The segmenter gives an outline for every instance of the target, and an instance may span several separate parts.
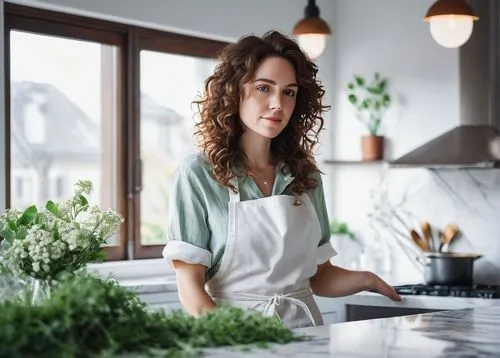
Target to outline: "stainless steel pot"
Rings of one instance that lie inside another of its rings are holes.
[[[424,265],[424,279],[426,284],[431,285],[443,285],[468,286],[473,285],[473,269],[474,261],[483,256],[481,255],[464,253],[433,253],[425,253],[425,258],[421,261]]]

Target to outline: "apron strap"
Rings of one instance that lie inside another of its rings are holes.
[[[234,177],[229,180],[229,181],[237,190],[236,194],[231,188],[228,188],[228,190],[230,202],[239,202],[240,200],[240,194],[239,190],[238,181],[237,177]]]
[[[214,292],[210,292],[211,296],[225,300],[229,300],[229,302],[236,300],[251,301],[256,301],[256,304],[251,307],[251,309],[255,309],[264,305],[263,313],[268,315],[271,313],[281,319],[276,311],[276,307],[280,302],[282,300],[287,300],[291,303],[302,308],[307,316],[314,326],[318,325],[307,304],[299,298],[308,297],[312,295],[309,289],[302,289],[302,290],[281,294],[275,294],[271,296],[262,295],[247,293],[228,293],[218,294]]]
[[[265,304],[263,312],[267,315],[270,311],[275,315],[281,320],[279,316],[276,311],[276,306],[279,305],[280,300],[287,300],[291,303],[296,305],[302,308],[307,316],[314,326],[318,325],[313,316],[307,304],[301,300],[291,296],[282,295],[278,295],[278,294],[271,297],[266,301],[257,303],[254,307],[255,308],[263,304]]]

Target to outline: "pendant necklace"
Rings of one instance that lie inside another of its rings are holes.
[[[249,175],[257,179],[263,183],[263,185],[268,186],[270,183],[270,181],[250,171],[248,171],[248,175]]]

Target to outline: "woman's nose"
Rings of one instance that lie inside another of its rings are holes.
[[[282,103],[281,98],[278,94],[278,96],[273,96],[271,103],[271,109],[276,110],[281,110],[282,108]]]

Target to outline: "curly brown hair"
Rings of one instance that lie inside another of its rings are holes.
[[[213,73],[205,82],[202,99],[192,102],[198,106],[200,119],[196,126],[196,131],[201,149],[207,157],[212,166],[215,179],[223,185],[236,190],[230,183],[230,179],[238,175],[235,171],[235,163],[245,163],[246,155],[239,146],[239,140],[244,130],[238,113],[242,86],[252,80],[257,69],[263,60],[270,57],[280,57],[289,61],[295,69],[298,88],[295,107],[288,124],[282,132],[271,141],[271,159],[274,164],[284,162],[291,175],[296,177],[290,187],[293,193],[300,194],[317,187],[318,183],[310,174],[318,170],[314,160],[312,151],[318,140],[318,133],[322,130],[324,122],[321,114],[330,107],[323,105],[322,101],[325,91],[316,77],[318,70],[317,66],[307,58],[296,42],[276,31],[271,31],[260,37],[251,35],[242,37],[236,42],[225,47],[219,55],[219,62]],[[249,172],[245,166],[243,176]]]

